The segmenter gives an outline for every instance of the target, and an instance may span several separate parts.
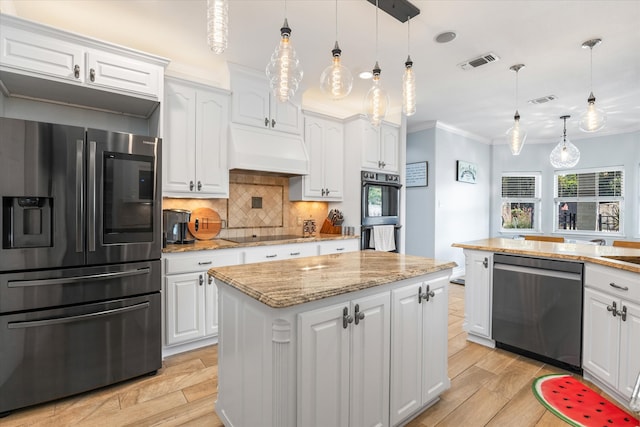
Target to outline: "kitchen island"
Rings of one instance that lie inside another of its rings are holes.
[[[215,278],[219,293],[218,399],[215,409],[225,425],[244,426],[284,426],[397,425],[414,417],[436,401],[439,395],[451,385],[447,375],[447,284],[455,263],[385,252],[360,251],[347,253],[209,269],[209,274]]]
[[[506,288],[511,294],[516,287],[525,289],[526,301],[519,310],[514,310],[512,305],[506,305],[506,309],[512,312],[533,312],[536,323],[511,323],[514,331],[529,324],[544,340],[547,336],[542,317],[559,309],[564,313],[569,302],[538,293],[531,280],[517,281],[517,274],[539,270],[505,264],[505,256],[517,260],[528,260],[537,264],[550,262],[572,264],[582,272],[577,283],[578,318],[559,321],[554,325],[547,325],[556,330],[566,332],[568,321],[578,320],[577,334],[581,334],[581,367],[585,378],[593,382],[624,405],[628,404],[640,367],[640,262],[640,249],[573,243],[559,243],[493,238],[452,245],[464,249],[465,257],[465,317],[464,326],[470,341],[493,347],[497,342],[496,320],[504,324],[505,305],[500,303],[505,295],[505,284],[496,278],[508,271],[512,279],[506,284]],[[561,277],[568,278],[566,273],[542,271],[540,283],[548,289]],[[540,307],[537,313],[533,307]]]

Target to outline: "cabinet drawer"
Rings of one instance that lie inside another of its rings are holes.
[[[585,286],[603,291],[609,294],[613,295],[636,302],[640,302],[640,274],[614,268],[591,264],[586,264],[585,269]]]
[[[326,241],[320,242],[320,255],[349,252],[358,251],[359,249],[359,239],[339,239],[341,240],[330,241]]]
[[[271,245],[247,248],[245,250],[245,263],[252,263],[273,261],[304,257],[313,256],[318,255],[317,243],[304,243],[302,244]]]
[[[165,255],[165,274],[178,274],[192,272],[200,272],[215,267],[234,265],[241,264],[241,251],[229,249],[204,251],[192,253],[172,254]]]

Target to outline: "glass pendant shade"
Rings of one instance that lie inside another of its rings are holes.
[[[291,30],[288,25],[286,17],[282,29],[280,42],[272,55],[269,63],[266,68],[266,73],[273,95],[281,102],[286,102],[295,94],[301,81],[303,76],[303,72],[296,53],[290,40]]]
[[[403,113],[407,116],[413,116],[416,112],[416,90],[415,77],[412,66],[414,65],[409,55],[405,64],[405,71],[403,77]]]
[[[339,100],[344,98],[350,94],[353,86],[353,77],[348,68],[344,67],[341,63],[341,52],[337,40],[334,49],[332,50],[333,60],[332,58],[333,63],[324,70],[321,76],[321,90],[333,100]]]
[[[527,137],[527,133],[520,125],[520,116],[517,110],[514,117],[514,125],[507,132],[507,137],[510,148],[512,155],[519,155],[522,149],[524,144]]]
[[[228,41],[228,0],[207,0],[207,41],[210,48],[215,54],[222,54],[227,47]]]
[[[582,48],[590,48],[590,94],[587,100],[588,103],[587,108],[580,116],[579,127],[583,132],[595,132],[601,129],[605,126],[607,117],[604,111],[596,107],[595,103],[596,99],[593,93],[593,48],[601,43],[603,39],[597,38],[585,41],[582,45]]]
[[[373,70],[373,83],[365,97],[364,104],[366,115],[372,125],[378,127],[386,115],[389,104],[389,97],[387,91],[382,86],[380,79],[380,69],[377,62]]]
[[[595,102],[595,98],[592,92],[588,100],[588,105],[586,110],[581,114],[580,119],[579,126],[582,131],[587,132],[593,132],[597,131],[601,129],[605,126],[607,117],[604,111],[596,107]]]
[[[564,131],[563,136],[560,141],[552,151],[550,154],[550,160],[551,164],[554,168],[563,169],[572,168],[578,164],[580,157],[580,152],[578,148],[566,138],[566,119],[571,116],[563,116],[560,118],[564,119]]]

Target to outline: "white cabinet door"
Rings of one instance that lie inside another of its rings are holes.
[[[447,325],[448,319],[448,278],[445,277],[431,281],[423,282],[422,290],[428,297],[422,300],[423,312],[422,330],[423,354],[423,371],[422,400],[423,404],[429,402],[437,397],[450,386],[447,369],[448,363],[448,329],[444,327],[434,327],[434,325]]]
[[[354,317],[354,322],[350,325],[351,331],[350,408],[350,426],[387,426],[389,421],[389,405],[390,337],[390,292],[385,292],[352,301],[350,311]]]
[[[302,119],[300,107],[290,100],[282,104],[272,96],[264,73],[238,66],[231,66],[232,108],[231,120],[235,123],[241,123],[260,128],[298,134],[302,132]]]
[[[398,127],[383,122],[380,126],[380,157],[382,169],[387,172],[396,173],[399,171],[399,163],[398,159],[399,155],[399,131]]]
[[[391,337],[391,374],[390,397],[390,424],[395,425],[415,411],[421,406],[422,398],[422,381],[423,373],[422,352],[422,307],[418,300],[419,290],[422,285],[421,281],[414,284],[393,290],[391,297],[392,304]]]
[[[583,368],[613,387],[617,388],[620,329],[620,323],[617,317],[613,317],[609,309],[616,300],[607,294],[585,287],[584,293]]]
[[[227,157],[228,95],[203,86],[183,81],[166,79],[163,157],[163,194],[171,196],[179,196],[187,194],[191,197],[228,197],[229,180],[228,176]]]
[[[212,277],[206,276],[205,299],[205,335],[208,336],[218,335],[218,293],[217,288]]]
[[[493,254],[488,252],[465,250],[466,261],[465,300],[465,329],[468,333],[489,339],[491,338],[492,277],[493,259]]]
[[[166,314],[167,318],[166,343],[170,345],[198,339],[203,337],[205,333],[205,316],[204,285],[206,281],[206,272],[172,275],[166,277]]]
[[[349,344],[349,325],[346,329],[343,324],[344,309],[349,309],[349,305],[338,304],[324,308],[299,314],[300,342],[298,360],[299,364],[298,393],[298,425],[307,427],[348,426],[349,420],[349,361],[350,357]]]
[[[379,129],[370,125],[371,124],[364,122],[362,129],[363,134],[362,137],[362,168],[378,170],[380,169],[380,144]]]
[[[41,75],[45,77],[53,77],[78,83],[84,83],[84,57],[85,49],[78,45],[54,39],[51,37],[20,29],[7,26],[0,31],[0,64],[4,67],[8,67],[27,72]]]
[[[196,128],[195,140],[196,150],[195,162],[196,178],[196,190],[203,194],[223,196],[227,196],[229,191],[229,172],[227,166],[227,139],[228,117],[228,96],[217,93],[200,90],[197,94],[197,100],[195,124]]]
[[[164,126],[163,151],[163,193],[190,193],[195,184],[196,134],[195,120],[196,114],[196,89],[171,81],[167,80],[165,86]]]
[[[640,305],[634,304],[622,299],[621,304],[622,309],[626,308],[625,320],[619,317],[621,323],[620,346],[619,381],[618,389],[626,398],[630,398],[637,378],[640,373]]]
[[[305,118],[305,145],[309,154],[310,162],[310,171],[308,175],[290,178],[290,188],[289,195],[291,200],[341,201],[343,196],[344,126],[340,122],[307,114]]]
[[[86,55],[85,78],[85,82],[88,84],[111,90],[112,89],[122,92],[126,92],[135,95],[145,95],[151,97],[156,97],[159,92],[162,76],[157,66],[139,61],[119,55],[95,50],[89,50]]]

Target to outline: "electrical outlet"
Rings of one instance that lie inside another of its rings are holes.
[[[302,225],[303,223],[302,217],[297,217],[297,225]]]

